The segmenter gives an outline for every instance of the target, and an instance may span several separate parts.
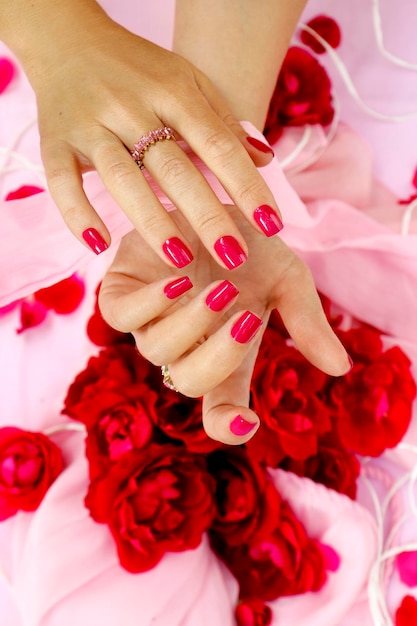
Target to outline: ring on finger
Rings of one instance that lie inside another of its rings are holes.
[[[149,131],[147,135],[142,136],[137,143],[134,144],[134,149],[130,152],[133,159],[139,167],[139,169],[144,169],[144,165],[143,160],[146,152],[150,147],[158,142],[166,140],[175,140],[174,131],[169,127],[165,126]]]
[[[164,365],[161,367],[161,371],[163,378],[163,382],[164,386],[165,386],[171,390],[178,392],[179,392],[178,388],[174,384],[170,375],[168,365]]]

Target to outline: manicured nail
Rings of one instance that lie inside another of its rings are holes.
[[[184,276],[177,279],[167,284],[164,288],[164,292],[167,298],[174,299],[182,295],[193,287],[192,283],[188,276]]]
[[[268,238],[275,235],[282,230],[283,224],[281,220],[275,210],[271,207],[267,205],[260,205],[254,212],[254,218],[257,223],[263,231]]]
[[[231,270],[239,266],[247,260],[247,256],[236,239],[232,236],[222,236],[214,243],[214,248],[216,252],[228,269]]]
[[[246,138],[247,142],[261,152],[274,155],[274,152],[272,148],[266,144],[259,140],[253,137],[249,136],[247,137]]]
[[[232,328],[231,331],[232,338],[237,342],[242,344],[247,343],[254,337],[257,331],[263,323],[261,319],[249,311],[246,311],[235,323]]]
[[[218,312],[225,308],[239,293],[238,289],[229,281],[225,280],[208,294],[206,301],[207,306],[213,311]]]
[[[246,435],[250,432],[256,427],[257,423],[251,423],[246,420],[241,416],[237,415],[230,424],[230,429],[233,434],[238,436],[242,436]]]
[[[193,256],[191,252],[187,247],[180,239],[176,237],[171,238],[166,240],[163,245],[163,250],[167,256],[177,268],[182,268],[187,265],[193,260]]]
[[[85,241],[90,248],[94,252],[98,255],[104,251],[108,248],[108,244],[106,242],[95,228],[90,228],[85,230],[82,234],[82,236]]]

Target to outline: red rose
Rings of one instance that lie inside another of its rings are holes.
[[[134,346],[128,344],[105,348],[96,356],[90,358],[85,370],[78,374],[68,390],[64,405],[63,413],[86,424],[87,428],[92,427],[108,408],[116,406],[121,402],[121,395],[124,399],[139,400],[146,405],[143,383],[151,376],[151,365],[139,355]]]
[[[134,450],[122,456],[117,463],[113,464],[106,475],[93,481],[86,497],[86,505],[95,521],[108,524],[115,541],[121,565],[130,572],[143,572],[155,566],[166,552],[177,552],[196,548],[200,543],[203,534],[209,527],[214,516],[213,481],[208,472],[203,458],[171,445],[150,444],[144,453]]]
[[[410,372],[410,361],[399,347],[392,347],[384,352],[381,338],[378,332],[369,328],[358,328],[338,334],[355,364],[352,369],[346,376],[335,379],[330,388],[330,399],[336,413],[335,424],[343,446],[361,455],[379,456],[386,448],[394,447],[400,442],[407,430],[411,419],[412,403],[416,393],[416,386]]]
[[[204,430],[202,423],[202,409],[201,400],[187,398],[166,388],[162,383],[162,378],[160,378],[158,393],[159,397],[156,413],[155,425],[171,438],[183,442],[189,451],[200,453],[209,453],[224,446],[223,444],[208,437]]]
[[[278,526],[274,533],[258,539],[253,543],[246,543],[235,547],[222,543],[215,545],[216,551],[230,569],[238,581],[241,596],[255,596],[270,601],[282,596],[294,595],[310,591],[317,591],[322,587],[327,578],[325,558],[318,543],[313,540],[309,539],[302,524],[297,520],[287,502],[282,502],[281,507]]]
[[[112,396],[112,405],[104,408],[94,424],[89,422],[86,443],[86,455],[89,462],[89,471],[91,479],[107,471],[110,464],[118,460],[122,455],[131,450],[144,448],[151,440],[153,432],[154,411],[157,395],[144,384],[137,387],[138,395],[142,395],[144,401],[131,400],[120,394],[118,403],[116,395]],[[104,399],[100,397],[100,402]]]
[[[402,599],[401,605],[398,608],[395,614],[395,626],[417,626],[417,599],[412,596],[408,595]]]
[[[272,621],[272,611],[263,601],[257,598],[247,598],[240,601],[236,608],[235,615],[237,623],[237,626],[269,626]]]
[[[320,15],[307,22],[307,26],[313,30],[333,48],[337,48],[340,44],[341,40],[341,32],[338,25],[334,19],[325,15]],[[300,38],[303,43],[319,54],[326,52],[324,47],[313,35],[306,31],[302,31]]]
[[[300,476],[305,476],[353,499],[356,499],[356,494],[357,486],[356,482],[360,472],[360,464],[356,456],[343,448],[333,432],[323,436],[318,442],[318,449],[317,454],[304,460],[298,460],[287,458],[280,464],[281,468],[294,473]]]
[[[212,532],[217,535],[225,542],[231,546],[235,546],[252,539],[257,534],[263,534],[271,532],[276,528],[278,522],[281,503],[281,498],[265,469],[257,464],[252,463],[244,448],[227,448],[229,449],[215,452],[208,456],[209,471],[216,478],[216,495],[217,513],[211,528]]]
[[[290,47],[284,60],[270,104],[264,132],[270,143],[274,143],[282,131],[282,127],[289,126],[302,126],[306,124],[320,124],[325,126],[331,123],[334,115],[331,92],[331,83],[325,70],[313,56],[303,48],[297,47]]]
[[[260,417],[261,425],[254,438],[246,444],[251,455],[256,461],[264,463],[271,467],[276,467],[285,456],[297,459],[305,459],[317,453],[317,444],[318,436],[332,428],[328,410],[318,395],[327,380],[327,376],[308,362],[297,349],[282,343],[271,342],[260,349],[252,383],[252,402],[254,410]],[[272,333],[267,335],[272,341]]]
[[[0,428],[0,520],[7,519],[20,510],[27,511],[34,511],[39,505],[48,489],[63,469],[63,462],[60,450],[51,440],[41,433],[25,431],[15,427]]]

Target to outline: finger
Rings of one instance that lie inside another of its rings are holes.
[[[251,225],[258,231],[269,237],[276,235],[283,227],[279,209],[272,193],[256,168],[247,152],[231,130],[207,104],[205,100],[199,101],[195,99],[193,108],[188,111],[177,109],[176,129],[188,143],[193,151],[197,154],[219,180],[231,198]]]
[[[42,157],[50,193],[70,231],[85,245],[98,255],[108,248],[111,240],[110,235],[105,225],[90,203],[84,191],[82,177],[78,160],[68,144],[62,143],[54,143],[44,142],[42,146]]]
[[[274,151],[265,138],[260,139],[249,135],[245,129],[234,116],[229,109],[226,103],[207,77],[203,74],[197,73],[196,77],[199,87],[214,111],[223,122],[234,134],[248,153],[254,163],[258,167],[262,167],[270,163],[274,156]]]
[[[166,145],[161,145],[147,152],[145,161],[147,170],[158,185],[162,188],[175,206],[185,217],[208,251],[221,266],[229,270],[234,269],[247,260],[247,246],[238,228],[205,179],[183,150],[174,142],[162,142]]]
[[[263,323],[261,319],[250,311],[241,312],[237,313],[214,333],[203,343],[189,353],[176,361],[169,364],[170,375],[177,389],[189,397],[199,397],[207,393],[223,382],[241,363],[253,345],[258,346],[261,338],[259,331]]]
[[[276,289],[273,300],[273,306],[278,309],[285,326],[300,352],[313,364],[326,373],[335,376],[343,375],[351,369],[352,363],[348,354],[329,324],[325,315],[310,271],[307,267],[297,256],[287,270],[285,277]]]
[[[146,285],[135,278],[118,274],[110,270],[106,275],[101,286],[99,294],[99,307],[105,321],[116,330],[127,333],[135,330],[147,324],[167,311],[179,298],[192,289],[193,285],[188,276],[182,276],[175,278],[165,279]]]
[[[213,439],[229,445],[238,445],[246,442],[254,436],[259,426],[259,418],[252,410],[248,408],[250,395],[250,384],[258,349],[254,346],[246,356],[243,361],[230,376],[203,397],[202,409],[203,417],[203,425],[207,435]]]
[[[122,209],[138,232],[159,257],[173,267],[181,269],[191,263],[193,256],[189,242],[161,204],[121,141],[110,132],[107,132],[93,142],[89,156],[103,182],[117,203]],[[159,145],[171,143],[162,141]],[[153,121],[153,129],[157,123]]]
[[[239,291],[231,282],[224,280],[212,284],[193,299],[162,319],[142,328],[133,333],[138,349],[142,355],[155,365],[162,365],[175,361],[194,347],[204,335],[208,334],[214,322],[218,321],[220,315],[229,309],[237,298]]]

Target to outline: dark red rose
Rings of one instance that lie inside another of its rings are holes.
[[[319,15],[307,22],[307,26],[314,31],[333,48],[337,48],[340,44],[341,40],[341,31],[336,21],[331,17],[324,15]],[[319,54],[326,52],[324,47],[313,35],[308,32],[303,30],[300,36],[302,42]]]
[[[320,438],[318,442],[318,449],[317,454],[304,460],[298,460],[286,458],[279,466],[298,475],[307,477],[353,499],[356,499],[357,481],[360,471],[360,464],[355,455],[343,448],[334,433],[332,432]]]
[[[331,429],[331,423],[328,409],[318,396],[327,381],[327,376],[308,362],[294,347],[281,343],[276,344],[272,341],[260,350],[256,364],[252,384],[252,404],[262,423],[254,438],[247,443],[247,447],[252,457],[258,462],[264,463],[271,467],[276,467],[287,456],[296,459],[305,459],[317,453],[318,436]]]
[[[107,409],[119,405],[123,396],[124,402],[138,400],[146,406],[146,399],[143,385],[150,374],[152,366],[140,356],[134,346],[121,344],[104,349],[96,356],[90,358],[85,370],[78,374],[68,390],[64,405],[63,413],[86,424],[87,428],[91,428],[104,413]]]
[[[190,399],[166,388],[162,383],[162,376],[158,382],[158,390],[159,400],[157,405],[155,425],[161,429],[168,436],[184,443],[188,450],[197,453],[209,453],[224,446],[223,444],[208,437],[203,428],[202,421],[202,407],[201,400]]]
[[[64,468],[61,451],[51,440],[41,433],[27,431],[14,427],[0,428],[0,521],[13,516],[18,510],[29,511],[34,511],[39,505],[48,489]]]
[[[265,126],[264,133],[270,143],[274,143],[281,133],[282,127],[291,126],[302,126],[306,124],[319,124],[325,126],[331,123],[334,115],[331,92],[331,83],[325,70],[309,52],[299,47],[290,47],[285,58],[272,96]]]
[[[410,361],[401,349],[395,346],[384,351],[381,337],[376,330],[369,328],[357,328],[339,334],[343,343],[354,362],[354,366],[348,374],[333,381],[330,388],[330,399],[335,411],[335,424],[342,444],[345,448],[362,455],[378,456],[387,448],[395,447],[406,433],[411,419],[412,402],[416,394],[416,386],[410,371]]]
[[[263,601],[257,598],[247,598],[240,601],[236,608],[235,614],[237,626],[269,626],[272,621],[272,611]]]
[[[213,480],[207,471],[204,457],[191,454],[182,447],[152,444],[144,452],[133,450],[120,457],[119,461],[111,466],[107,474],[91,483],[86,499],[86,505],[95,521],[107,524],[114,538],[121,565],[130,572],[143,572],[155,566],[166,552],[178,552],[195,548],[200,544],[203,533],[209,528],[214,515]]]
[[[118,460],[122,455],[131,450],[144,448],[151,440],[153,433],[153,423],[155,419],[155,404],[158,396],[144,384],[136,387],[138,396],[142,396],[143,400],[132,400],[120,393],[119,403],[116,399],[116,395],[111,397],[114,404],[103,409],[101,414],[97,416],[95,423],[88,422],[88,433],[86,441],[86,455],[89,462],[90,478],[94,478],[107,470],[110,464]]]
[[[417,600],[414,596],[406,595],[402,600],[401,604],[398,608],[395,614],[395,626],[417,626]]]
[[[35,300],[43,304],[49,309],[53,310],[59,314],[68,314],[72,312],[79,306],[85,295],[85,288],[84,281],[76,274],[73,275],[49,287],[37,291],[34,295]]]
[[[281,503],[281,498],[270,478],[265,468],[257,464],[252,463],[245,449],[241,448],[230,448],[212,453],[208,458],[209,471],[216,478],[216,495],[217,513],[211,528],[212,532],[220,536],[223,541],[232,546],[236,546],[253,538],[259,534],[268,534],[274,530],[278,522]]]
[[[320,590],[326,580],[326,562],[319,543],[308,537],[303,526],[295,516],[287,503],[282,501],[278,526],[274,533],[256,541],[234,546],[219,542],[213,545],[216,551],[230,569],[238,581],[241,597],[252,596],[259,597],[266,601],[270,601],[279,597]]]
[[[25,198],[34,195],[38,194],[44,191],[44,189],[37,186],[31,185],[24,185],[12,191],[7,194],[5,200],[8,201]]]

